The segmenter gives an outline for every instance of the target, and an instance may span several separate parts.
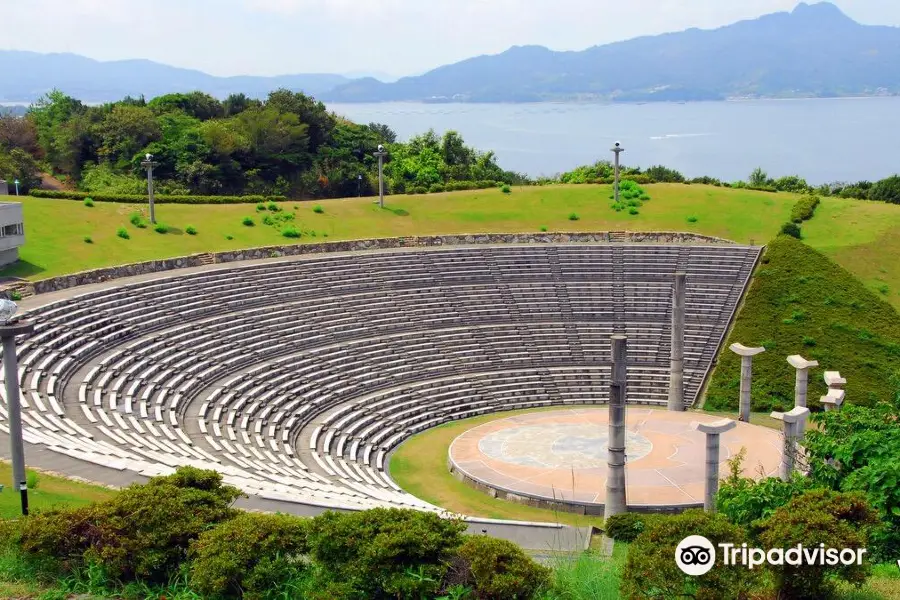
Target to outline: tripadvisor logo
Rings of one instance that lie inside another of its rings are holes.
[[[731,543],[718,543],[718,547],[721,552],[722,564],[726,566],[743,566],[750,569],[766,564],[777,566],[785,565],[798,566],[806,565],[813,566],[861,565],[867,550],[863,548],[839,548],[826,547],[824,543],[811,547],[806,547],[801,544],[787,549],[774,548],[767,551],[759,548],[751,548],[745,543],[738,546]],[[716,548],[711,541],[702,536],[693,535],[684,538],[675,549],[675,560],[677,565],[684,573],[694,576],[703,575],[712,569],[716,562]]]

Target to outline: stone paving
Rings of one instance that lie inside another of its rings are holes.
[[[603,504],[605,496],[608,435],[608,410],[604,408],[574,408],[565,410],[527,414],[496,420],[469,430],[452,443],[449,454],[452,464],[470,478],[492,488],[525,496],[584,504]],[[704,496],[705,456],[705,435],[691,428],[691,422],[713,422],[721,418],[694,412],[682,413],[628,406],[626,414],[626,478],[628,489],[628,505],[667,508],[702,505]],[[739,422],[735,429],[723,434],[720,471],[723,477],[727,472],[727,461],[745,447],[744,475],[748,476],[777,475],[780,460],[781,438],[779,431]]]

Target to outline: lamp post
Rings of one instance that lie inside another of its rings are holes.
[[[28,515],[27,483],[24,458],[24,447],[22,435],[20,395],[15,337],[32,333],[34,329],[32,322],[24,321],[8,322],[17,310],[17,304],[7,299],[0,299],[0,339],[2,343],[5,386],[6,390],[13,478],[13,489],[19,488],[21,499],[21,510],[23,515]]]
[[[14,182],[15,190],[17,198],[19,195],[19,184],[21,182],[17,179],[15,179]]]
[[[621,146],[620,142],[615,142],[615,146],[611,149],[614,154],[614,200],[617,204],[619,201],[619,187],[620,165],[620,154],[626,150]]]
[[[363,175],[359,173],[358,178],[358,197],[361,197],[361,183],[363,179]]]
[[[153,182],[153,168],[159,164],[155,161],[153,161],[153,155],[149,153],[146,154],[146,159],[139,164],[147,171],[147,179],[149,202],[149,215],[151,224],[156,224],[155,217]]]
[[[384,158],[388,155],[383,145],[379,143],[378,150],[373,155],[378,158],[379,188],[379,204],[380,208],[384,208],[384,188],[383,165]]]

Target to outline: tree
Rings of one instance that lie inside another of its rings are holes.
[[[43,152],[38,141],[38,132],[33,120],[27,117],[15,116],[10,113],[1,113],[0,118],[0,146],[8,149],[19,148],[37,158],[43,157]]]
[[[373,122],[368,124],[368,128],[377,135],[380,143],[385,144],[394,144],[397,140],[397,134],[387,125]]]
[[[179,93],[163,95],[153,99],[147,105],[157,116],[168,112],[181,111],[187,115],[202,121],[223,116],[224,112],[223,106],[218,100],[202,92],[196,91],[185,94]]]
[[[272,108],[280,112],[293,114],[297,116],[300,122],[307,126],[308,146],[309,152],[315,154],[322,145],[326,143],[336,122],[336,118],[329,114],[324,104],[305,94],[284,89],[280,89],[270,93],[265,104],[266,108]]]
[[[758,167],[752,171],[749,178],[749,185],[756,187],[763,187],[767,185],[768,181],[768,174],[760,167]]]
[[[41,182],[40,170],[33,156],[21,148],[14,148],[10,150],[0,145],[0,179],[6,180],[9,184],[10,190],[12,190],[14,181],[19,179],[19,193],[26,193],[31,189],[39,186]]]
[[[98,152],[98,157],[120,167],[127,167],[138,152],[142,151],[149,143],[161,139],[162,131],[153,113],[149,108],[129,105],[114,105],[101,123],[96,126],[95,131],[101,142]]]
[[[881,201],[896,204],[900,204],[900,175],[895,175],[876,182],[871,188],[869,192],[869,199],[877,201]]]
[[[241,92],[237,94],[230,94],[222,103],[225,118],[228,117],[234,116],[253,106],[259,106],[262,104],[257,100],[251,99]]]

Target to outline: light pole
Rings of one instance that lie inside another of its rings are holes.
[[[615,146],[611,149],[614,154],[614,200],[617,204],[619,201],[619,187],[620,165],[620,154],[626,150],[621,146],[620,142],[615,142]]]
[[[27,483],[24,458],[24,447],[22,435],[20,395],[15,336],[31,334],[35,328],[31,322],[26,321],[8,322],[17,310],[17,304],[7,299],[0,299],[0,340],[2,340],[3,362],[8,413],[13,479],[13,489],[20,489],[22,515],[28,515]]]
[[[153,159],[153,155],[149,153],[146,154],[146,159],[139,164],[147,171],[147,179],[149,202],[149,215],[151,224],[156,224],[155,217],[153,182],[153,168],[159,164],[151,159]]]
[[[19,184],[21,182],[17,179],[15,179],[14,182],[15,190],[17,198],[19,195]]]
[[[384,206],[384,188],[383,165],[384,158],[388,155],[383,145],[379,143],[378,151],[373,155],[378,158],[379,188],[379,205],[382,209]]]
[[[361,183],[363,179],[363,175],[359,173],[358,178],[358,197],[361,197]]]

